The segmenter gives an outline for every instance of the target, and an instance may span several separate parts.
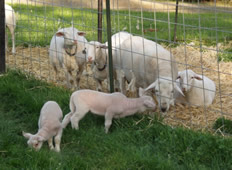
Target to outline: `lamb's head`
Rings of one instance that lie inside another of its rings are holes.
[[[37,135],[33,135],[29,133],[22,132],[24,137],[29,140],[27,142],[28,146],[29,146],[36,150],[36,151],[40,150],[41,146],[42,148],[43,142],[46,140],[41,136]]]
[[[177,84],[172,82],[172,78],[168,77],[161,77],[159,78],[144,90],[146,91],[154,88],[155,93],[157,101],[158,101],[159,107],[162,112],[165,112],[169,110],[170,105],[174,105],[174,90],[176,90],[182,94],[183,95],[184,95],[181,90],[177,85]]]
[[[99,61],[102,57],[106,58],[106,50],[104,50],[108,48],[107,47],[106,45],[101,43],[97,41],[90,41],[88,45],[87,56],[88,63],[89,62],[96,61],[96,63],[98,59]]]
[[[178,75],[177,80],[179,80],[180,86],[183,92],[187,92],[190,91],[193,86],[193,81],[196,80],[202,80],[202,77],[201,77],[197,74],[191,70],[189,69],[187,70],[185,70],[178,72]]]
[[[79,31],[75,28],[73,27],[68,27],[70,28],[66,28],[60,29],[57,33],[56,31],[56,36],[59,37],[64,37],[64,42],[65,46],[71,46],[78,45],[78,36],[85,36],[85,32]]]
[[[143,99],[144,105],[147,109],[155,110],[156,109],[156,105],[152,97],[150,96],[145,95],[145,90],[141,88],[139,88],[139,97]]]

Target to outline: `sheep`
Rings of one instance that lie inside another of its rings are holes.
[[[87,57],[89,62],[94,61],[93,64],[92,68],[93,72],[93,76],[95,80],[97,83],[97,89],[98,91],[102,91],[102,81],[106,79],[107,79],[108,75],[108,66],[107,68],[108,62],[108,42],[107,42],[104,44],[100,43],[96,41],[91,41],[88,47]],[[117,49],[120,49],[121,43],[126,39],[133,36],[130,33],[121,31],[115,34],[111,36],[112,42],[112,56],[113,60],[114,58],[117,54]],[[123,82],[119,79],[122,77],[119,73],[121,72],[116,70],[119,69],[120,71],[120,68],[115,68],[114,70],[115,88],[118,89],[119,87],[121,92],[122,90],[119,82]]]
[[[79,31],[75,28],[74,27],[71,27],[67,28],[63,28],[59,30],[55,34],[52,38],[51,42],[50,43],[49,54],[50,62],[54,69],[56,74],[57,79],[58,77],[58,67],[62,67],[65,71],[67,83],[68,88],[74,88],[74,80],[73,73],[75,70],[76,74],[76,88],[79,89],[79,85],[80,77],[83,71],[85,62],[86,62],[86,45],[87,41],[84,36],[85,36],[85,32]],[[76,67],[76,66],[78,66],[78,71]]]
[[[70,102],[70,108],[71,112],[66,115],[61,123],[64,129],[70,121],[73,129],[79,129],[79,121],[90,111],[95,114],[105,116],[105,133],[108,133],[110,127],[112,123],[112,118],[120,118],[132,115],[138,112],[142,112],[148,109],[155,109],[156,106],[151,96],[144,96],[144,91],[141,87],[139,91],[140,98],[128,98],[121,93],[117,92],[111,94],[90,90],[80,90],[75,92],[71,95]]]
[[[177,79],[178,80],[180,81],[180,85],[185,95],[186,100],[189,104],[197,106],[200,106],[204,105],[205,106],[209,106],[213,101],[215,97],[216,88],[215,84],[212,80],[205,76],[196,74],[195,72],[189,69],[187,70],[179,71]]]
[[[15,47],[15,35],[14,31],[16,27],[16,16],[14,11],[12,7],[7,4],[5,4],[5,22],[6,28],[7,26],[10,31],[12,39],[12,53],[14,54],[16,52]],[[4,34],[6,35],[5,37],[6,51],[8,48],[8,39],[7,32]]]
[[[38,132],[34,135],[29,133],[22,132],[24,137],[28,139],[27,144],[31,147],[35,149],[37,151],[39,151],[43,144],[43,142],[48,141],[49,146],[52,151],[54,149],[53,142],[53,138],[54,136],[55,144],[55,150],[56,152],[60,152],[60,143],[63,129],[62,128],[62,122],[63,114],[61,109],[57,103],[53,101],[47,101],[43,106],[41,110],[38,124],[39,128]]]
[[[134,72],[136,80],[136,87],[143,87],[147,91],[154,88],[156,97],[158,101],[159,107],[162,112],[165,112],[169,110],[170,104],[174,106],[174,92],[179,91],[183,95],[182,90],[176,85],[175,81],[178,75],[178,70],[174,56],[167,50],[157,43],[138,36],[133,36],[123,41],[121,45],[121,49],[117,52],[117,56],[114,59],[114,67],[123,69],[126,79],[129,83],[131,81],[132,77],[130,70]]]

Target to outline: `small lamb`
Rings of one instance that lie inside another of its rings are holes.
[[[205,76],[199,75],[194,72],[193,71],[188,69],[189,70],[185,70],[178,72],[178,75],[177,80],[179,80],[182,90],[185,94],[185,97],[188,103],[189,103],[192,105],[200,106],[202,105],[209,106],[213,101],[215,97],[216,88],[215,84],[212,80]]]
[[[55,151],[60,152],[60,143],[63,129],[62,128],[62,123],[61,123],[63,116],[62,110],[61,109],[57,103],[53,101],[47,101],[43,106],[40,113],[39,122],[38,121],[39,128],[38,132],[34,135],[27,133],[23,132],[23,136],[28,139],[27,144],[31,147],[35,149],[37,152],[42,146],[43,142],[48,141],[49,146],[52,151],[54,149],[53,142],[53,137],[55,137]]]
[[[139,98],[128,98],[121,93],[117,92],[111,94],[90,90],[80,90],[75,92],[71,95],[70,102],[70,108],[71,112],[66,115],[63,120],[62,125],[64,129],[71,120],[72,128],[79,129],[79,121],[90,111],[95,114],[105,116],[105,133],[108,133],[110,127],[112,123],[112,118],[120,118],[132,115],[138,112],[142,112],[147,109],[151,109],[155,110],[156,105],[152,97],[144,95],[144,91],[141,87],[139,90]]]

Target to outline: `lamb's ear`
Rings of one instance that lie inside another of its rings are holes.
[[[139,87],[139,97],[143,96],[145,94],[145,90],[143,88]]]
[[[145,90],[146,91],[153,88],[157,85],[158,81],[158,78],[157,80],[148,86]]]
[[[104,49],[108,49],[108,46],[104,45],[106,44],[102,44],[101,43],[100,48]]]
[[[181,78],[181,76],[179,76],[175,79],[177,80]]]
[[[182,91],[176,83],[174,83],[174,88],[180,93],[184,96],[185,96]]]
[[[203,80],[199,75],[195,74],[194,77],[195,79],[199,80]]]
[[[34,136],[33,135],[29,133],[24,133],[26,132],[22,131],[23,136],[28,139],[32,137],[30,136]]]
[[[37,138],[39,142],[41,142],[45,141],[45,138],[41,136],[38,136]]]
[[[87,34],[84,32],[80,31],[79,30],[77,34],[80,36],[85,36]]]
[[[65,32],[58,32],[57,31],[56,36],[61,37],[63,36],[63,38],[65,34],[63,33]]]

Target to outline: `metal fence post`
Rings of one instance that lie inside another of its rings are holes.
[[[174,36],[173,41],[176,42],[176,33],[177,29],[178,15],[178,4],[179,0],[176,0],[176,6],[175,17],[175,21],[174,32]]]
[[[98,41],[102,43],[102,12],[103,4],[102,0],[98,0]]]
[[[110,85],[110,91],[111,93],[114,92],[114,86],[113,71],[113,67],[112,52],[111,34],[111,23],[110,8],[110,0],[106,0],[106,9],[107,25],[107,34],[108,44],[108,48],[109,64],[109,69]]]
[[[4,73],[6,68],[5,61],[5,4],[4,0],[0,0],[0,73]]]

